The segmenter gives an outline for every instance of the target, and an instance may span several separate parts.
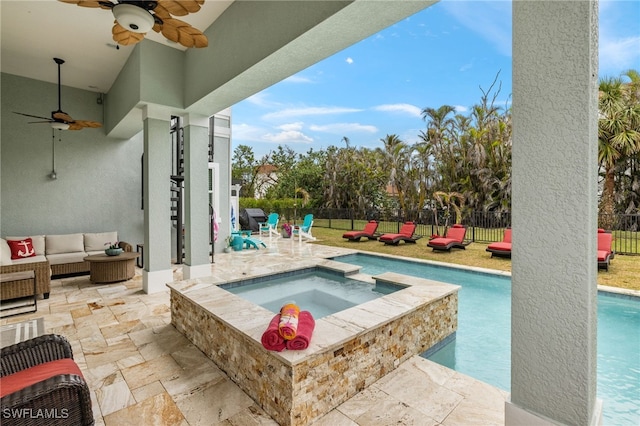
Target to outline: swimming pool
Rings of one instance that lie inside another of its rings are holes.
[[[387,271],[396,272],[461,285],[459,296],[458,330],[455,339],[428,357],[428,359],[502,389],[510,391],[510,345],[511,283],[509,277],[481,273],[380,256],[361,254],[354,254],[333,258],[338,261],[361,266],[363,273],[374,275]],[[598,312],[597,395],[604,401],[603,422],[607,425],[640,425],[640,332],[640,301],[600,292],[598,296]]]
[[[388,285],[379,292],[377,287],[372,284],[347,278],[328,272],[314,269],[313,271],[302,271],[296,275],[286,274],[281,277],[267,277],[238,285],[234,283],[219,285],[228,291],[265,308],[274,313],[278,313],[283,305],[289,302],[294,302],[302,308],[311,312],[314,318],[318,319],[380,297],[386,294],[402,289],[402,287]]]

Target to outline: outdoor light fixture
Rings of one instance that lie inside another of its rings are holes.
[[[124,28],[130,31],[138,33],[148,33],[153,27],[155,22],[153,16],[146,10],[140,7],[131,4],[119,3],[112,7],[112,12],[117,22]]]
[[[47,176],[52,180],[56,180],[57,178],[57,174],[55,170],[55,130],[52,130],[52,170],[50,174]]]
[[[55,122],[51,122],[51,127],[56,130],[68,130],[70,126],[68,123],[61,122],[57,122],[53,121]]]

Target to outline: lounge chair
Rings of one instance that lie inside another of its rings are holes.
[[[428,242],[427,246],[432,248],[435,251],[449,251],[453,248],[457,248],[464,249],[468,243],[464,243],[464,239],[466,234],[466,228],[460,224],[454,224],[447,232],[445,236],[432,239]]]
[[[90,391],[81,371],[73,359],[73,353],[70,343],[61,335],[49,334],[30,339],[1,349],[2,364],[0,382],[2,425],[33,425],[37,424],[58,425],[94,425]],[[11,413],[23,414],[11,416]],[[50,418],[47,413],[53,414]]]
[[[399,233],[393,234],[390,233],[381,235],[378,240],[386,245],[398,245],[400,241],[404,241],[406,243],[415,243],[422,236],[415,236],[414,233],[417,225],[413,222],[405,222],[400,229]]]
[[[495,256],[511,258],[511,251],[512,247],[511,238],[511,229],[505,229],[503,239],[501,242],[495,242],[488,245],[486,251],[491,253],[491,257]]]
[[[610,261],[614,257],[614,253],[612,249],[612,242],[613,238],[611,233],[607,233],[604,229],[598,229],[597,240],[597,253],[598,269],[603,269],[608,272]]]
[[[364,229],[359,231],[357,230],[351,231],[344,233],[342,237],[350,241],[359,242],[362,237],[367,238],[370,240],[377,240],[379,235],[376,233],[379,223],[375,220],[371,220],[365,225]]]
[[[292,228],[292,236],[297,236],[299,241],[301,242],[303,238],[308,239],[313,241],[317,239],[311,235],[311,230],[313,223],[313,214],[307,214],[304,218],[302,225],[297,226],[297,225]]]
[[[278,238],[280,235],[277,230],[277,226],[279,221],[279,213],[270,213],[268,217],[266,222],[259,223],[259,236],[261,237],[263,233],[270,237],[274,235]]]

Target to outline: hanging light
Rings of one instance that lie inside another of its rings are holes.
[[[154,18],[147,10],[135,5],[123,3],[120,3],[112,7],[112,12],[117,22],[124,28],[130,31],[138,33],[146,33],[150,31],[154,24]]]
[[[55,170],[55,129],[52,129],[52,170],[50,174],[47,176],[52,180],[56,180],[57,178],[57,174]]]
[[[51,127],[56,130],[68,130],[70,126],[68,123],[53,121],[55,122],[51,122]]]

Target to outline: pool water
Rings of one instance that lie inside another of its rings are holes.
[[[283,305],[290,302],[296,303],[301,309],[311,312],[314,318],[318,319],[380,297],[403,288],[387,286],[379,291],[375,291],[374,285],[319,270],[316,270],[299,274],[271,277],[247,283],[239,282],[221,285],[220,287],[273,312],[278,313]]]
[[[361,266],[364,274],[375,275],[389,271],[461,285],[459,293],[458,328],[455,339],[436,352],[429,355],[428,359],[502,389],[510,391],[510,345],[511,283],[508,277],[481,273],[365,254],[354,254],[334,258],[334,260]],[[603,421],[605,425],[640,425],[640,300],[599,292],[598,300],[597,396],[603,400]]]

